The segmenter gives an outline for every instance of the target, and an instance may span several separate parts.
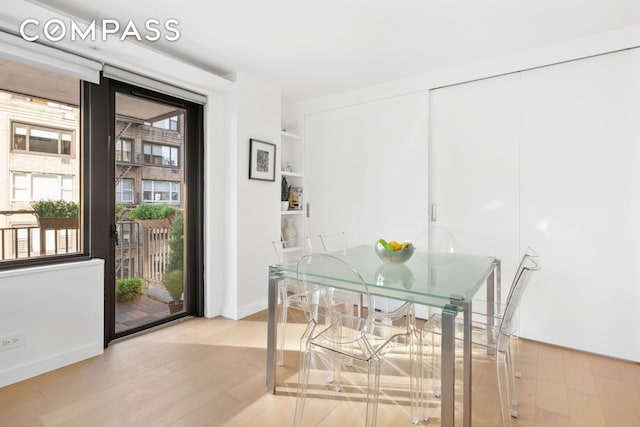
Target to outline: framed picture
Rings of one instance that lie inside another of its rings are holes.
[[[249,178],[254,179],[268,181],[275,181],[275,168],[276,146],[277,145],[254,139],[250,139],[250,157]]]

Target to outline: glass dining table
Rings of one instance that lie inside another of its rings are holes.
[[[382,261],[375,252],[373,245],[362,245],[330,254],[341,258],[359,272],[369,288],[369,292],[374,295],[436,308],[442,310],[441,369],[441,426],[453,426],[455,415],[455,318],[462,314],[464,327],[463,346],[463,426],[471,427],[471,327],[472,299],[486,282],[486,296],[488,311],[495,306],[496,295],[500,295],[500,262],[496,257],[455,253],[427,253],[416,251],[408,261],[402,264],[389,264]],[[270,393],[276,393],[276,345],[278,297],[278,284],[283,279],[297,280],[297,261],[269,266],[269,285],[267,353],[267,386]],[[328,271],[315,273],[324,276],[328,286],[349,291],[358,291],[358,284],[351,283]],[[417,423],[419,411],[412,401],[412,422]],[[490,323],[494,316],[489,311],[487,318]],[[488,331],[492,329],[489,324]]]

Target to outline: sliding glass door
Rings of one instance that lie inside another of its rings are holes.
[[[104,168],[105,183],[92,186],[95,198],[96,187],[103,187],[105,200],[104,206],[110,212],[108,230],[108,257],[105,270],[106,319],[105,342],[186,316],[203,314],[202,197],[203,165],[202,106],[166,95],[112,80],[104,79],[109,89],[104,93],[108,98],[110,127],[106,150],[101,148],[110,167]]]

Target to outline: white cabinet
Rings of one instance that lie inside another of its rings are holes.
[[[281,133],[281,199],[281,232],[282,240],[286,242],[289,248],[302,245],[301,243],[305,236],[304,231],[305,204],[304,203],[304,139],[300,136],[294,133],[283,130]],[[286,201],[282,199],[286,197]]]

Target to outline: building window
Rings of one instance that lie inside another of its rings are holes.
[[[67,156],[72,156],[73,136],[73,131],[49,128],[18,123],[13,123],[13,143],[12,148],[14,152],[24,151],[25,152]]]
[[[152,126],[158,128],[165,129],[173,131],[179,131],[179,118],[178,116],[174,116],[169,118],[168,118],[158,121],[152,123]]]
[[[123,162],[133,162],[133,141],[126,139],[119,139],[116,143],[116,161]]]
[[[142,194],[143,202],[153,202],[176,203],[180,203],[180,182],[165,181],[143,180],[142,183]]]
[[[143,145],[143,158],[145,164],[169,166],[179,166],[179,151],[178,147],[148,143],[144,142]]]
[[[43,174],[24,172],[11,172],[11,202],[27,202],[46,199],[55,200],[60,199],[73,201],[73,189],[74,177],[69,175]]]
[[[128,178],[122,178],[116,185],[116,203],[123,204],[134,204],[134,179]]]

